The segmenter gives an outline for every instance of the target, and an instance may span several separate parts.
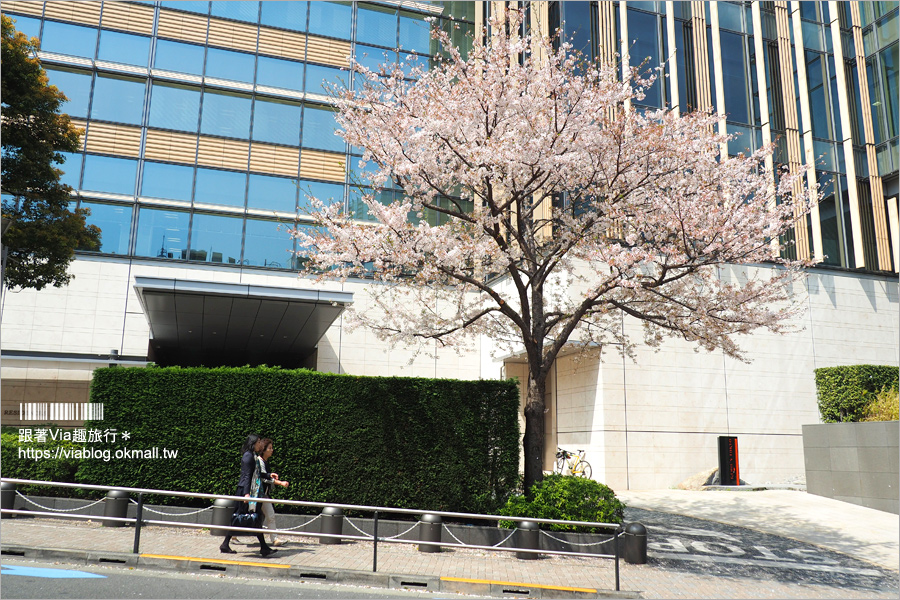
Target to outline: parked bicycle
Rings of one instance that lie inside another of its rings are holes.
[[[591,465],[584,459],[585,454],[585,450],[577,450],[577,453],[558,448],[556,455],[556,461],[555,472],[566,475],[567,474],[591,479],[592,471]]]

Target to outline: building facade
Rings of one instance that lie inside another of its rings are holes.
[[[344,306],[365,310],[365,281],[317,286],[296,277],[296,247],[286,228],[303,222],[309,195],[341,201],[358,219],[366,219],[357,150],[336,135],[327,83],[354,86],[345,69],[351,56],[368,66],[414,56],[426,64],[439,50],[429,36],[431,17],[464,48],[492,14],[510,4],[526,8],[536,28],[561,31],[586,53],[628,65],[664,66],[660,79],[642,103],[649,107],[716,110],[722,130],[742,134],[726,148],[732,154],[776,140],[775,162],[796,166],[813,163],[825,197],[795,234],[797,255],[820,260],[801,293],[810,308],[797,334],[774,339],[754,335],[747,342],[749,366],[671,343],[658,353],[639,351],[636,362],[616,356],[559,359],[548,399],[548,459],[557,445],[587,449],[595,478],[618,488],[667,487],[715,463],[716,436],[738,434],[742,448],[742,477],[750,482],[803,474],[801,425],[818,422],[812,369],[837,364],[898,364],[898,323],[898,2],[81,2],[4,1],[2,9],[22,32],[41,39],[40,57],[50,80],[70,98],[64,108],[85,131],[82,150],[66,157],[64,181],[77,190],[71,205],[92,209],[89,221],[103,230],[100,252],[79,252],[71,270],[76,277],[67,288],[3,293],[2,380],[3,424],[21,424],[25,406],[86,402],[92,369],[109,364],[274,364],[356,374],[473,378],[523,375],[516,357],[493,358],[491,340],[478,340],[462,355],[443,350],[430,358],[391,348],[364,330],[348,331],[341,325]],[[383,189],[380,196],[390,202],[397,192]]]

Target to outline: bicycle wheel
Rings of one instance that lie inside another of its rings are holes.
[[[590,479],[592,475],[592,469],[590,464],[586,461],[582,460],[578,465],[573,473],[574,475]]]
[[[565,465],[565,458],[561,455],[557,455],[556,463],[554,472],[560,474],[562,473]]]

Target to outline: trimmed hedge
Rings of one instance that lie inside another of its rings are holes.
[[[5,427],[0,439],[0,471],[3,477],[72,483],[75,482],[75,475],[81,461],[74,457],[74,451],[82,446],[71,441],[55,440],[48,435],[45,441],[20,441],[18,430],[14,431]],[[43,486],[22,486],[17,490],[24,494],[65,497],[73,495],[73,488],[51,488]],[[40,425],[27,428],[32,431],[55,429],[53,425]]]
[[[515,381],[472,381],[365,377],[263,367],[215,368],[105,368],[94,371],[90,401],[104,404],[104,421],[88,422],[84,427],[118,431],[117,441],[102,445],[112,451],[113,460],[85,459],[78,470],[78,482],[233,495],[239,477],[241,445],[250,432],[274,439],[273,468],[291,487],[274,489],[274,497],[310,501],[471,512],[493,512],[503,505],[516,486],[519,456],[518,393]],[[147,498],[157,503],[186,503],[184,498]],[[125,450],[151,453],[146,456],[121,456]],[[177,458],[165,458],[164,451],[178,450]]]
[[[815,370],[815,377],[819,409],[823,422],[858,422],[865,418],[868,405],[875,399],[875,395],[883,389],[897,389],[900,378],[897,367],[877,365],[853,365],[847,366],[820,368]]]

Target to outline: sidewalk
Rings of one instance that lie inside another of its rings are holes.
[[[115,565],[119,560],[132,565],[215,573],[276,577],[296,577],[311,581],[398,587],[440,590],[445,598],[448,591],[511,596],[503,591],[526,592],[528,597],[753,598],[897,598],[897,590],[852,589],[786,582],[773,575],[771,579],[756,577],[728,577],[711,573],[689,573],[654,565],[632,565],[620,561],[621,594],[615,594],[614,561],[591,558],[548,557],[529,561],[517,560],[514,554],[471,550],[446,550],[438,554],[419,553],[416,545],[378,544],[377,574],[372,573],[373,545],[364,541],[322,546],[313,538],[296,537],[269,559],[260,559],[256,546],[233,544],[236,555],[222,555],[217,550],[221,539],[201,530],[152,527],[141,528],[140,556],[133,555],[134,528],[102,528],[99,523],[17,518],[1,521],[3,553],[79,563]],[[670,512],[757,529],[768,528],[773,533],[826,547],[898,571],[898,516],[797,492],[729,492],[661,490],[644,492],[622,492],[617,495],[631,507]]]

